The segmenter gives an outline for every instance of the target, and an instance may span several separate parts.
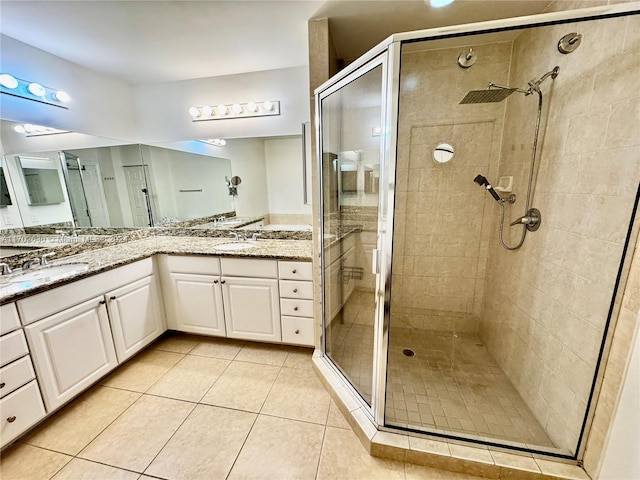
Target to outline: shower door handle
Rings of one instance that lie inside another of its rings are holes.
[[[379,255],[379,249],[373,249],[372,252],[372,272],[374,275],[378,273]]]

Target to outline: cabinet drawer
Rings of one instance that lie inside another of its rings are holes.
[[[24,334],[22,330],[19,330],[12,333],[0,337],[0,367],[27,354],[28,353],[28,349]]]
[[[0,397],[3,397],[20,387],[24,385],[35,378],[35,373],[29,356],[26,356],[1,368],[0,369]]]
[[[281,316],[282,330],[282,342],[299,345],[314,346],[314,327],[312,318]]]
[[[311,281],[313,278],[313,271],[312,262],[301,262],[283,261],[279,261],[278,264],[279,278],[291,280],[306,280]]]
[[[281,311],[282,315],[293,316],[309,317],[313,317],[313,300],[293,299],[288,299],[284,298],[280,300],[281,304]]]
[[[303,281],[279,280],[280,296],[286,298],[296,298],[313,300],[313,282]]]
[[[12,303],[0,306],[0,335],[7,333],[20,327],[20,322],[15,304],[16,303]]]
[[[35,380],[0,400],[0,430],[1,446],[5,446],[29,428],[35,424],[45,416],[45,411],[38,387]]]
[[[171,272],[211,275],[218,275],[221,273],[219,257],[197,256],[189,256],[167,255],[161,257],[161,261],[166,269]]]
[[[222,273],[223,275],[247,277],[272,278],[278,278],[277,260],[271,260],[242,259],[236,258],[221,258],[220,260]]]

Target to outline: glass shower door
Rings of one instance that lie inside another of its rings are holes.
[[[324,352],[370,406],[372,401],[374,327],[376,315],[376,276],[373,272],[372,260],[377,253],[378,243],[378,224],[382,119],[383,59],[378,58],[328,91],[320,94],[320,99],[322,214],[323,252],[322,258],[323,280]]]

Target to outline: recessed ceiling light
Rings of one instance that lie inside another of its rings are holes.
[[[436,8],[438,8],[446,6],[452,3],[453,3],[454,0],[430,0],[430,6]]]

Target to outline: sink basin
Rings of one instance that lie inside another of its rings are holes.
[[[62,279],[87,270],[89,267],[89,263],[70,263],[68,264],[51,265],[28,270],[13,274],[2,278],[3,285],[0,288],[0,296],[15,293],[28,288],[52,281]]]
[[[231,243],[226,243],[214,246],[213,248],[217,250],[226,251],[236,251],[243,250],[256,247],[256,244],[243,242],[233,242]]]
[[[11,283],[27,281],[49,281],[66,277],[81,272],[85,271],[89,268],[87,263],[71,263],[67,264],[55,265],[46,266],[18,273],[12,276]]]

